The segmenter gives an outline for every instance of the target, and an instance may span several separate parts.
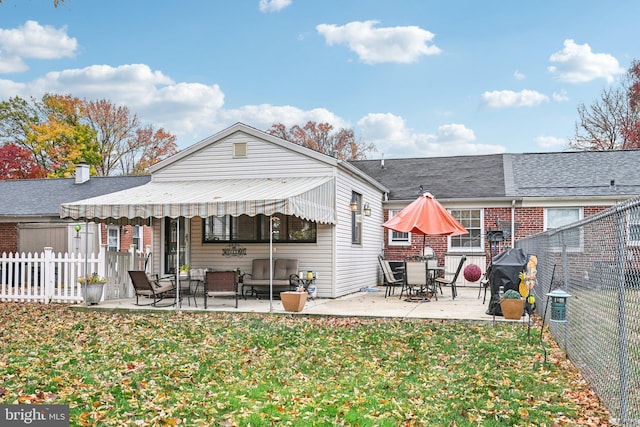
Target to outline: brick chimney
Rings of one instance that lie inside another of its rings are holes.
[[[89,165],[85,164],[78,164],[77,166],[76,164],[76,169],[75,184],[81,184],[87,181],[89,181],[90,177],[90,169]]]

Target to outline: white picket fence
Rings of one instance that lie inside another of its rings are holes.
[[[84,301],[82,285],[78,282],[78,278],[84,276],[86,270],[89,275],[95,273],[108,279],[102,299],[111,299],[131,296],[131,287],[126,271],[132,269],[144,269],[145,254],[136,252],[133,246],[129,252],[108,252],[104,244],[97,255],[92,253],[87,257],[81,253],[54,253],[51,248],[46,248],[40,253],[3,253],[0,259],[0,301],[4,301],[80,303]]]

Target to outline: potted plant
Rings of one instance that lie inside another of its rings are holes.
[[[524,303],[525,301],[522,297],[519,292],[513,289],[508,289],[510,290],[505,291],[500,301],[500,305],[503,315],[504,319],[518,320],[521,318],[524,312]]]
[[[82,291],[84,300],[88,304],[98,304],[102,298],[103,290],[105,283],[107,283],[107,279],[104,277],[100,277],[96,272],[88,276],[83,276],[78,278],[78,283],[82,285]]]
[[[179,270],[179,274],[182,276],[186,276],[188,275],[191,268],[190,264],[184,264],[180,266]]]
[[[280,293],[280,298],[285,311],[296,312],[302,311],[306,303],[308,294],[302,285],[299,285],[296,291],[286,291]]]

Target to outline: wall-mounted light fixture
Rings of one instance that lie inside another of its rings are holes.
[[[350,208],[352,212],[357,212],[358,208],[358,203],[356,199],[354,199],[356,198],[352,199],[350,204]]]
[[[369,203],[365,203],[363,211],[364,211],[364,215],[368,217],[371,216],[371,209]]]

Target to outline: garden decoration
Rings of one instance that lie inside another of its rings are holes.
[[[465,267],[464,272],[465,273],[463,273],[466,280],[473,283],[474,282],[478,281],[482,275],[482,272],[480,267],[474,264],[470,264]]]

